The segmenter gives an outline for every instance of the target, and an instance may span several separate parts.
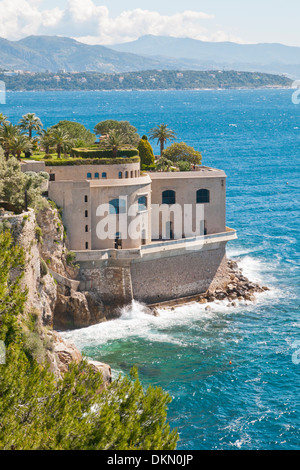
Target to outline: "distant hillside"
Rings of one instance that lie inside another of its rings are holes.
[[[123,52],[129,52],[159,59],[163,57],[172,58],[186,65],[190,64],[190,69],[202,67],[206,69],[212,69],[221,68],[238,70],[257,71],[272,73],[288,73],[294,76],[300,76],[300,47],[293,47],[280,44],[239,44],[228,42],[205,42],[188,38],[181,38],[147,35],[132,42],[110,46],[112,49]]]
[[[120,52],[98,45],[92,46],[81,43],[69,38],[44,36],[31,36],[19,41],[9,41],[0,38],[0,68],[8,70],[23,70],[35,72],[42,72],[46,71],[55,72],[59,70],[74,71],[120,72],[160,68],[162,62],[158,59],[146,58],[133,54]]]
[[[248,88],[279,87],[290,87],[293,81],[283,76],[259,73],[228,71],[152,71],[134,72],[119,74],[77,73],[63,73],[21,74],[10,76],[0,73],[0,79],[6,82],[7,90],[17,91],[28,90],[26,91],[39,90],[126,90],[130,89],[141,90],[182,89],[225,89]]]
[[[243,45],[232,43],[212,43],[199,41],[191,39],[183,39],[168,37],[144,36],[133,42],[107,47],[99,45],[88,45],[69,38],[53,36],[31,36],[18,41],[10,41],[0,38],[0,69],[13,70],[24,70],[34,72],[42,72],[49,71],[54,73],[60,70],[79,72],[119,73],[152,70],[233,70],[279,74],[288,74],[296,78],[300,78],[300,48],[274,44]]]

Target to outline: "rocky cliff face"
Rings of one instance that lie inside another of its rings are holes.
[[[43,265],[54,278],[56,282],[56,297],[51,309],[52,314],[51,323],[55,329],[65,330],[66,329],[83,328],[106,320],[104,307],[99,295],[88,292],[77,292],[79,283],[76,279],[78,275],[78,269],[73,263],[73,258],[72,253],[67,250],[65,242],[65,235],[63,224],[58,211],[54,208],[46,208],[38,213],[36,219],[42,235],[42,239],[39,245],[39,250]],[[45,286],[47,289],[47,276],[44,277]]]
[[[93,299],[87,298],[84,293],[76,292],[77,283],[73,280],[77,273],[77,269],[69,262],[70,255],[65,247],[64,238],[64,229],[57,210],[53,208],[47,208],[40,212],[36,217],[34,211],[30,210],[26,213],[14,216],[7,216],[3,219],[10,227],[16,241],[24,250],[26,257],[24,276],[22,280],[22,287],[28,290],[26,306],[26,311],[35,313],[37,325],[36,327],[45,351],[51,369],[58,378],[67,371],[69,362],[82,362],[82,355],[74,345],[63,340],[59,333],[52,329],[53,325],[60,322],[54,317],[58,311],[61,315],[62,322],[67,328],[69,319],[73,327],[89,326],[92,317],[96,319],[101,317],[101,303]],[[102,372],[106,384],[111,382],[111,371],[109,366],[105,364],[92,362],[93,367]]]

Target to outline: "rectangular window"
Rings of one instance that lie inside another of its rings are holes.
[[[85,203],[89,202],[88,201],[88,196],[86,195],[84,199],[85,199]]]
[[[49,177],[49,181],[55,181],[55,174],[50,174]]]
[[[85,217],[88,218],[88,210],[86,210],[85,213]]]
[[[89,248],[89,245],[87,241],[85,245],[86,250],[90,249]]]

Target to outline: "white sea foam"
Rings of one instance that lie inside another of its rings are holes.
[[[197,327],[196,322],[201,321],[201,328],[205,330],[205,325],[209,325],[214,321],[219,321],[220,315],[224,320],[229,315],[250,310],[259,315],[261,306],[274,301],[274,298],[280,296],[279,290],[271,286],[268,281],[273,278],[274,264],[267,264],[261,259],[251,257],[243,251],[244,256],[236,252],[238,265],[243,271],[244,275],[252,281],[266,284],[272,289],[263,293],[256,295],[256,303],[246,301],[236,302],[236,306],[229,306],[228,300],[214,302],[207,304],[192,303],[179,306],[175,308],[158,309],[159,316],[155,317],[146,312],[144,305],[136,301],[122,309],[120,318],[83,329],[62,333],[65,338],[74,342],[79,349],[96,346],[100,347],[110,342],[116,342],[128,339],[134,340],[144,338],[150,343],[159,343],[176,344],[181,347],[191,346],[191,338],[176,334],[178,327]]]
[[[120,318],[115,320],[103,323],[83,329],[62,333],[65,338],[74,342],[80,349],[89,346],[97,346],[102,345],[110,341],[116,341],[128,338],[146,338],[150,342],[162,342],[186,346],[192,344],[186,342],[181,338],[172,335],[169,330],[174,326],[184,326],[200,318],[204,319],[212,316],[214,310],[208,311],[205,310],[205,306],[199,304],[187,305],[181,306],[174,310],[168,309],[158,309],[160,316],[156,317],[146,313],[143,305],[133,300],[133,304],[122,309]]]

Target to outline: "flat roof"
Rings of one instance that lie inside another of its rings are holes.
[[[111,187],[111,186],[115,187],[119,186],[121,187],[139,185],[151,184],[150,174],[146,174],[145,176],[135,177],[137,178],[132,178],[124,179],[126,178],[118,179],[102,179],[84,180],[88,183],[89,183],[91,188],[98,187]]]
[[[165,179],[172,178],[170,179],[183,178],[197,178],[206,177],[204,178],[215,177],[226,178],[226,174],[223,170],[207,167],[198,167],[195,171],[179,172],[158,172],[148,173],[151,179]]]

